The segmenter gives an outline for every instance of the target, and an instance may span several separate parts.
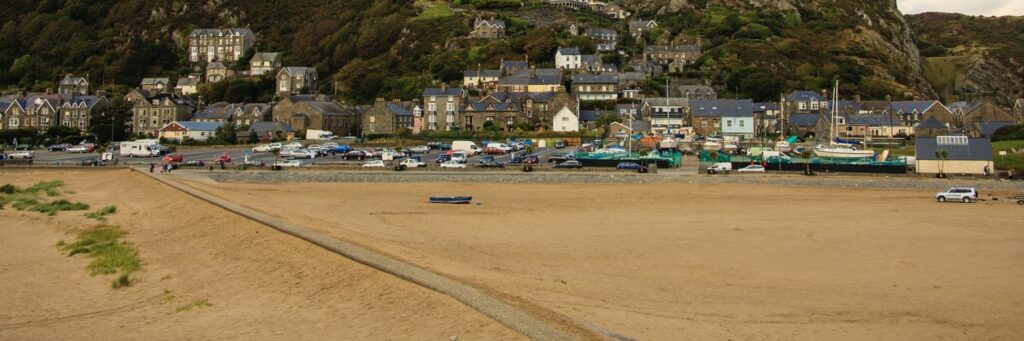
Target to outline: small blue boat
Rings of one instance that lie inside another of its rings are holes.
[[[445,204],[469,204],[473,198],[470,196],[433,196],[428,198],[430,203]]]

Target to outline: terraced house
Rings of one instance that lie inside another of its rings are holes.
[[[387,101],[383,98],[377,98],[374,105],[363,114],[361,126],[362,130],[362,136],[387,135],[394,135],[404,129],[413,132],[414,128],[414,114],[422,115],[422,110],[418,102],[408,101],[403,101],[399,99],[394,99],[391,101]]]
[[[516,125],[521,122],[525,122],[525,118],[522,117],[520,108],[509,100],[503,102],[492,96],[483,96],[485,97],[469,99],[461,113],[461,128],[465,130],[481,130],[489,126],[492,126],[499,130],[509,132],[515,129]]]
[[[444,85],[440,88],[426,88],[423,92],[423,109],[421,123],[414,122],[415,126],[421,128],[426,131],[443,131],[452,130],[459,126],[459,110],[463,105],[466,99],[466,92],[460,88],[450,88]]]
[[[272,109],[271,104],[263,103],[235,103],[217,102],[206,107],[198,111],[192,116],[191,121],[196,122],[232,123],[239,127],[247,127],[259,122],[263,122],[267,120]]]
[[[36,95],[31,95],[25,98],[14,98],[8,106],[2,115],[3,129],[34,129],[38,131],[44,131],[49,128],[57,125],[59,118],[58,111],[60,107],[61,97],[56,94],[38,94]]]
[[[358,119],[366,108],[355,106],[345,106],[333,101],[322,95],[297,95],[286,97],[275,104],[272,110],[273,121],[286,124],[292,128],[298,136],[304,136],[307,129],[311,129],[329,131],[338,136],[354,135],[359,133],[358,124]]]
[[[279,96],[283,95],[307,93],[316,93],[318,76],[316,69],[311,67],[284,67],[277,73],[276,80],[276,92]]]
[[[172,94],[164,93],[158,93],[152,94],[145,92],[146,97],[140,100],[133,101],[132,116],[132,130],[134,134],[141,135],[145,135],[158,136],[160,128],[174,121],[185,121],[190,119],[196,107],[194,103],[187,98]]]
[[[60,107],[60,125],[67,127],[85,131],[90,128],[90,122],[91,118],[106,106],[109,105],[109,101],[104,96],[74,96],[66,99]]]
[[[189,50],[188,55],[189,61],[193,63],[207,63],[216,61],[220,61],[230,63],[235,62],[250,48],[255,44],[255,36],[252,31],[247,28],[225,28],[223,29],[198,29],[194,30],[189,34],[188,39]]]

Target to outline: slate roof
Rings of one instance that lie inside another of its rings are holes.
[[[631,30],[634,29],[645,28],[649,25],[653,24],[656,25],[656,23],[652,20],[634,20],[629,22],[629,26]]]
[[[803,127],[815,127],[819,119],[819,114],[798,113],[798,114],[789,115],[788,121],[789,120],[788,124],[792,126]]]
[[[787,101],[801,102],[816,101],[825,101],[826,99],[822,96],[816,92],[807,90],[796,90],[798,91],[793,91],[790,95],[786,97]]]
[[[73,105],[77,105],[84,104],[88,108],[92,108],[95,104],[99,102],[102,97],[94,96],[75,96],[66,99],[65,103]],[[5,109],[7,108],[0,107],[1,108]]]
[[[561,76],[543,76],[539,75],[536,77],[532,77],[524,75],[514,75],[512,76],[507,76],[500,79],[498,83],[500,85],[526,85],[530,84],[534,85],[549,84],[561,84]]]
[[[385,104],[386,108],[397,116],[412,116],[413,114],[411,110],[410,110],[414,104],[410,102],[397,103],[389,102]]]
[[[142,85],[154,85],[159,83],[166,84],[164,85],[169,84],[169,78],[143,78],[141,82]]]
[[[558,51],[561,55],[581,55],[580,51],[576,48],[559,48]]]
[[[901,121],[897,118],[890,118],[890,115],[880,114],[866,114],[862,115],[851,115],[846,118],[846,125],[869,126],[882,126],[897,125],[902,126]]]
[[[673,97],[671,98],[660,97],[656,98],[647,98],[643,101],[648,105],[654,107],[662,107],[671,106],[682,107],[686,107],[691,104],[688,99],[684,98],[679,98]]]
[[[912,101],[892,102],[889,107],[889,110],[892,110],[896,112],[901,112],[908,113],[915,112],[922,113],[926,111],[934,105],[943,106],[937,101],[931,100],[933,101]]]
[[[464,77],[471,77],[494,78],[498,78],[502,75],[500,70],[479,70],[481,71],[474,70],[464,70]]]
[[[855,113],[860,112],[861,106],[859,102],[847,100],[840,100],[837,104],[838,108],[840,112],[851,112]]]
[[[940,136],[929,138],[924,137],[915,139],[915,155],[918,160],[938,160],[935,154],[939,150],[945,150],[948,155],[944,160],[979,161],[989,161],[993,160],[993,155],[991,141],[987,138],[968,138],[964,136]],[[952,140],[957,143],[939,143],[944,140]]]
[[[521,76],[530,76],[531,72],[536,74],[538,76],[552,76],[561,77],[561,69],[555,68],[536,68],[532,69],[521,69],[514,75]]]
[[[60,83],[62,85],[76,85],[81,82],[83,82],[87,83],[87,79],[86,81],[84,77],[73,77],[69,75],[67,75],[62,79]]]
[[[458,97],[463,95],[465,91],[461,88],[455,87],[450,87],[445,89],[439,88],[425,88],[423,92],[423,96],[427,97],[434,96],[442,97],[447,96],[456,96]]]
[[[474,99],[469,101],[468,107],[472,108],[472,111],[484,111],[497,112],[514,111],[518,111],[517,106],[513,103],[497,102],[499,103],[491,103],[483,101],[480,99]],[[493,110],[489,110],[488,107],[493,106]]]
[[[252,31],[246,28],[225,28],[223,29],[195,29],[190,33],[190,37],[196,37],[202,35],[212,36],[229,35],[238,35],[242,36],[252,34]]]
[[[207,64],[207,69],[227,69],[226,65],[218,61],[214,61]]]
[[[627,120],[621,123],[617,122],[612,124],[617,124],[635,131],[645,132],[650,131],[650,122],[643,120],[635,120],[631,121]]]
[[[176,124],[190,131],[214,131],[218,128],[222,126],[222,123],[212,122],[204,122],[182,121],[175,121],[170,123],[159,130],[165,129],[168,126],[172,124]]]
[[[521,68],[529,68],[529,63],[526,61],[502,61],[500,66],[504,69]]]
[[[776,111],[780,108],[778,103],[770,102],[761,102],[757,103],[753,103],[753,109],[755,112]]]
[[[975,123],[977,128],[981,132],[983,136],[990,137],[998,130],[1001,128],[1014,125],[1014,122],[1006,121],[994,121],[990,122],[981,122]]]
[[[290,75],[293,75],[301,73],[316,73],[316,69],[312,67],[298,67],[293,66],[289,67],[285,67],[283,68],[284,72],[285,72]]]
[[[616,31],[611,29],[603,28],[591,28],[586,31],[585,35],[602,39],[608,39],[607,37],[611,37],[610,39],[615,39],[618,35]]]
[[[579,74],[572,77],[573,84],[618,84],[618,79],[617,75],[613,74]]]
[[[273,62],[279,60],[280,53],[276,52],[256,52],[253,56],[250,62],[255,61],[269,61]]]
[[[921,122],[913,128],[918,129],[945,129],[948,127],[934,117],[929,117]]]
[[[587,54],[589,55],[581,55],[581,62],[582,64],[593,65],[598,65],[602,64],[602,62],[600,56],[592,54]]]
[[[695,100],[691,101],[690,106],[692,116],[697,117],[712,117],[716,116],[725,117],[753,117],[753,102],[749,99],[743,99],[723,100]]]
[[[230,118],[235,107],[231,104],[224,102],[218,102],[210,105],[194,114],[192,118],[193,120],[204,119],[216,119],[225,120]]]
[[[621,72],[617,75],[620,81],[644,81],[647,77],[641,72]]]
[[[269,133],[273,133],[278,131],[285,132],[294,132],[294,129],[289,125],[285,123],[281,122],[256,122],[251,125],[249,130],[255,132],[260,135],[264,135],[269,132]]]
[[[493,18],[489,19],[483,19],[479,17],[475,19],[474,25],[474,29],[478,28],[481,26],[486,25],[498,28],[504,29],[506,26],[503,20]]]
[[[196,79],[185,77],[181,77],[177,80],[176,85],[176,87],[192,86],[196,86],[198,84],[198,80]]]

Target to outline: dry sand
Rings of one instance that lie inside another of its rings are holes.
[[[85,267],[87,258],[62,256],[53,245],[59,240],[74,240],[73,231],[95,223],[82,217],[80,212],[62,212],[53,218],[34,212],[18,212],[9,207],[0,211],[0,321],[0,340],[41,339],[401,339],[445,340],[457,334],[461,340],[523,339],[520,335],[452,299],[369,268],[237,216],[125,170],[93,171],[50,171],[0,170],[0,182],[25,186],[38,181],[58,179],[65,181],[69,199],[87,202],[95,208],[113,204],[118,207],[110,222],[121,226],[130,233],[125,238],[137,247],[145,264],[138,283],[127,289],[111,289],[112,276],[88,276]],[[176,313],[178,307],[203,298],[213,305]]]
[[[219,184],[196,180],[188,183],[247,206],[401,258],[489,291],[554,322],[563,321],[643,340],[705,339],[826,339],[833,340],[898,339],[1024,339],[1024,209],[1012,203],[939,204],[930,199],[933,192],[897,190],[841,190],[822,188],[744,185],[614,185],[366,184]],[[428,195],[473,195],[479,206],[441,206],[424,203]]]

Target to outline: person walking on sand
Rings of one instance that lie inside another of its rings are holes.
[[[155,165],[154,161],[153,163],[152,161],[149,166],[149,171],[151,174],[154,173]]]

